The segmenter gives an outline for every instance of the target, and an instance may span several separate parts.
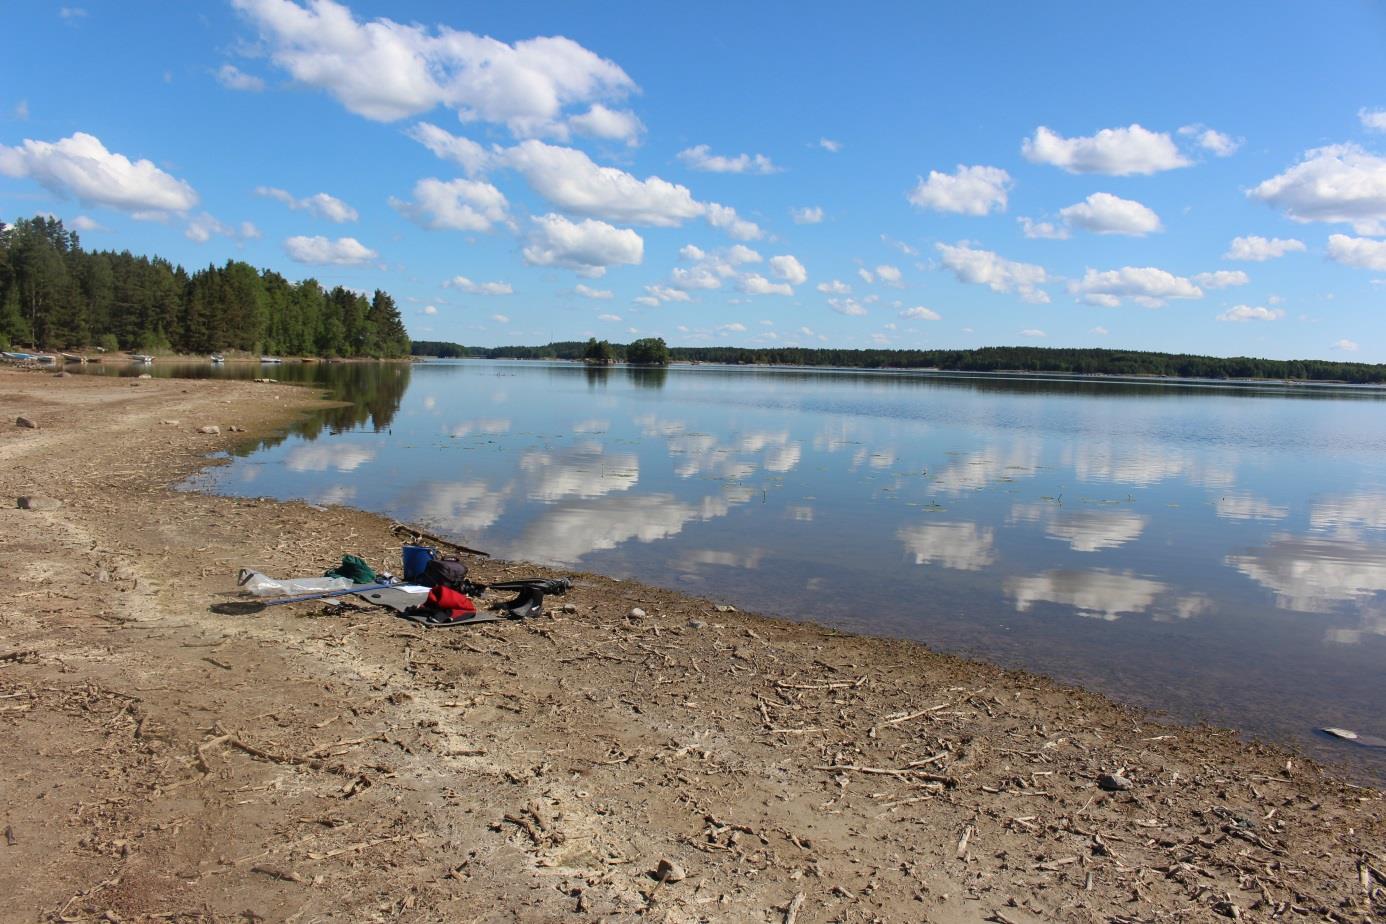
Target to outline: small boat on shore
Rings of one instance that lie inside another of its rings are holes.
[[[130,361],[137,364],[148,365],[154,363],[154,357],[146,354],[131,354]]]
[[[218,353],[214,353],[209,356],[211,364],[218,365],[225,363],[225,358],[223,354]]]
[[[0,359],[9,362],[24,362],[31,361],[35,358],[34,354],[15,351],[0,352]]]
[[[282,364],[283,360],[279,357],[267,356],[261,356],[260,359],[261,364]]]

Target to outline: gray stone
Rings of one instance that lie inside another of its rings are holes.
[[[634,607],[629,610],[627,617],[631,619],[644,619],[647,614],[642,608]]]
[[[219,427],[214,425],[206,425],[208,426],[203,426],[198,429],[199,433],[210,435],[219,435],[221,431]]]
[[[1098,780],[1098,784],[1101,789],[1112,792],[1129,790],[1133,788],[1133,783],[1126,778],[1118,774],[1102,774]]]
[[[679,864],[663,858],[659,863],[655,873],[655,878],[665,882],[678,882],[687,878],[687,872]]]
[[[63,501],[53,498],[38,496],[20,496],[16,505],[21,509],[37,511],[54,510],[63,507]]]
[[[576,614],[578,611],[578,607],[572,603],[564,603],[561,608],[561,611],[566,614]]]
[[[240,426],[234,425],[228,426],[228,431],[233,433],[242,432],[246,432],[246,428]]]
[[[39,425],[32,419],[25,416],[18,416],[16,420],[16,426],[23,428],[38,429]]]
[[[137,377],[142,380],[152,379],[154,377],[148,373],[142,373]]]
[[[705,621],[697,619],[690,619],[687,624],[690,629],[700,630],[706,627],[708,625]]]
[[[731,605],[716,605],[715,610],[720,613],[729,613],[736,612],[736,608]]]

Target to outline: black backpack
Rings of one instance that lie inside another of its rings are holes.
[[[471,583],[467,582],[468,567],[455,556],[446,556],[440,558],[436,557],[428,561],[419,582],[430,587],[442,585],[465,594]]]

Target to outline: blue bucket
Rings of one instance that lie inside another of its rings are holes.
[[[402,553],[403,577],[405,581],[410,582],[416,581],[422,577],[427,565],[436,555],[435,550],[431,547],[407,544],[402,546]]]

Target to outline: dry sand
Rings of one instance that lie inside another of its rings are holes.
[[[375,609],[329,611],[319,602],[223,616],[210,608],[235,599],[234,573],[247,565],[278,575],[315,574],[349,550],[380,564],[398,561],[388,521],[351,509],[202,496],[167,487],[206,464],[206,455],[274,432],[319,401],[302,388],[231,381],[126,380],[3,371],[0,377],[0,549],[10,584],[0,604],[0,919],[18,921],[986,921],[1382,920],[1386,915],[1386,817],[1380,792],[1355,786],[1289,751],[1241,742],[1232,732],[1165,726],[1099,696],[904,643],[717,610],[715,602],[588,575],[542,619],[426,631]],[[546,573],[530,565],[473,560],[478,580]],[[18,510],[19,495],[59,498],[57,510]],[[1119,775],[1128,789],[1104,790],[1103,774]]]

